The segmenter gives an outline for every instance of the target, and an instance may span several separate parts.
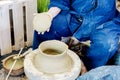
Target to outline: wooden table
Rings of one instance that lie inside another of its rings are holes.
[[[8,80],[28,80],[25,75],[23,75],[15,77],[9,76]],[[1,69],[0,72],[0,80],[5,80],[5,79],[7,75],[4,71],[4,69]]]

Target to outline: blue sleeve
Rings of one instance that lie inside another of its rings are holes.
[[[117,13],[115,0],[97,0],[97,1],[94,8],[90,11],[85,13],[81,13],[80,15],[82,15],[83,19],[82,24],[79,28],[73,35],[74,37],[81,41],[87,40],[90,36],[91,32],[92,32],[100,25],[110,20],[116,16],[116,11]],[[87,7],[87,4],[86,5]]]
[[[70,0],[50,0],[50,3],[49,8],[52,7],[58,7],[62,10],[69,10],[70,4]]]

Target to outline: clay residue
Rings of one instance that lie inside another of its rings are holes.
[[[21,58],[19,59],[18,59],[13,69],[13,70],[16,69],[14,70],[19,69],[23,67],[23,60],[25,59]],[[11,58],[9,59],[5,62],[5,65],[7,69],[11,69],[12,66],[15,60],[16,59]]]

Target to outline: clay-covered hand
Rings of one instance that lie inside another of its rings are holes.
[[[79,43],[79,39],[78,41],[75,37],[71,37],[72,41],[73,39],[73,44],[78,44]]]
[[[44,13],[39,13],[34,16],[33,23],[34,30],[35,30],[39,33],[45,34],[44,33],[45,31],[49,31],[49,29],[51,25],[52,20],[53,18],[51,14],[47,12],[42,12]]]
[[[37,14],[34,16],[33,23],[34,30],[38,31],[38,33],[40,33],[44,34],[45,31],[49,32],[50,27],[52,23],[53,18],[55,17],[60,13],[61,9],[57,7],[52,7],[47,11],[49,12],[45,12]]]

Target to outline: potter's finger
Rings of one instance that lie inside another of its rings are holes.
[[[40,34],[40,32],[37,33]]]
[[[50,29],[47,29],[47,31],[48,33]]]
[[[87,71],[87,69],[85,67],[81,69],[81,73],[80,74],[82,75],[86,73]]]
[[[43,35],[45,32],[40,33]]]
[[[82,75],[86,73],[87,71],[87,69],[83,62],[81,60],[81,73],[80,74]]]

